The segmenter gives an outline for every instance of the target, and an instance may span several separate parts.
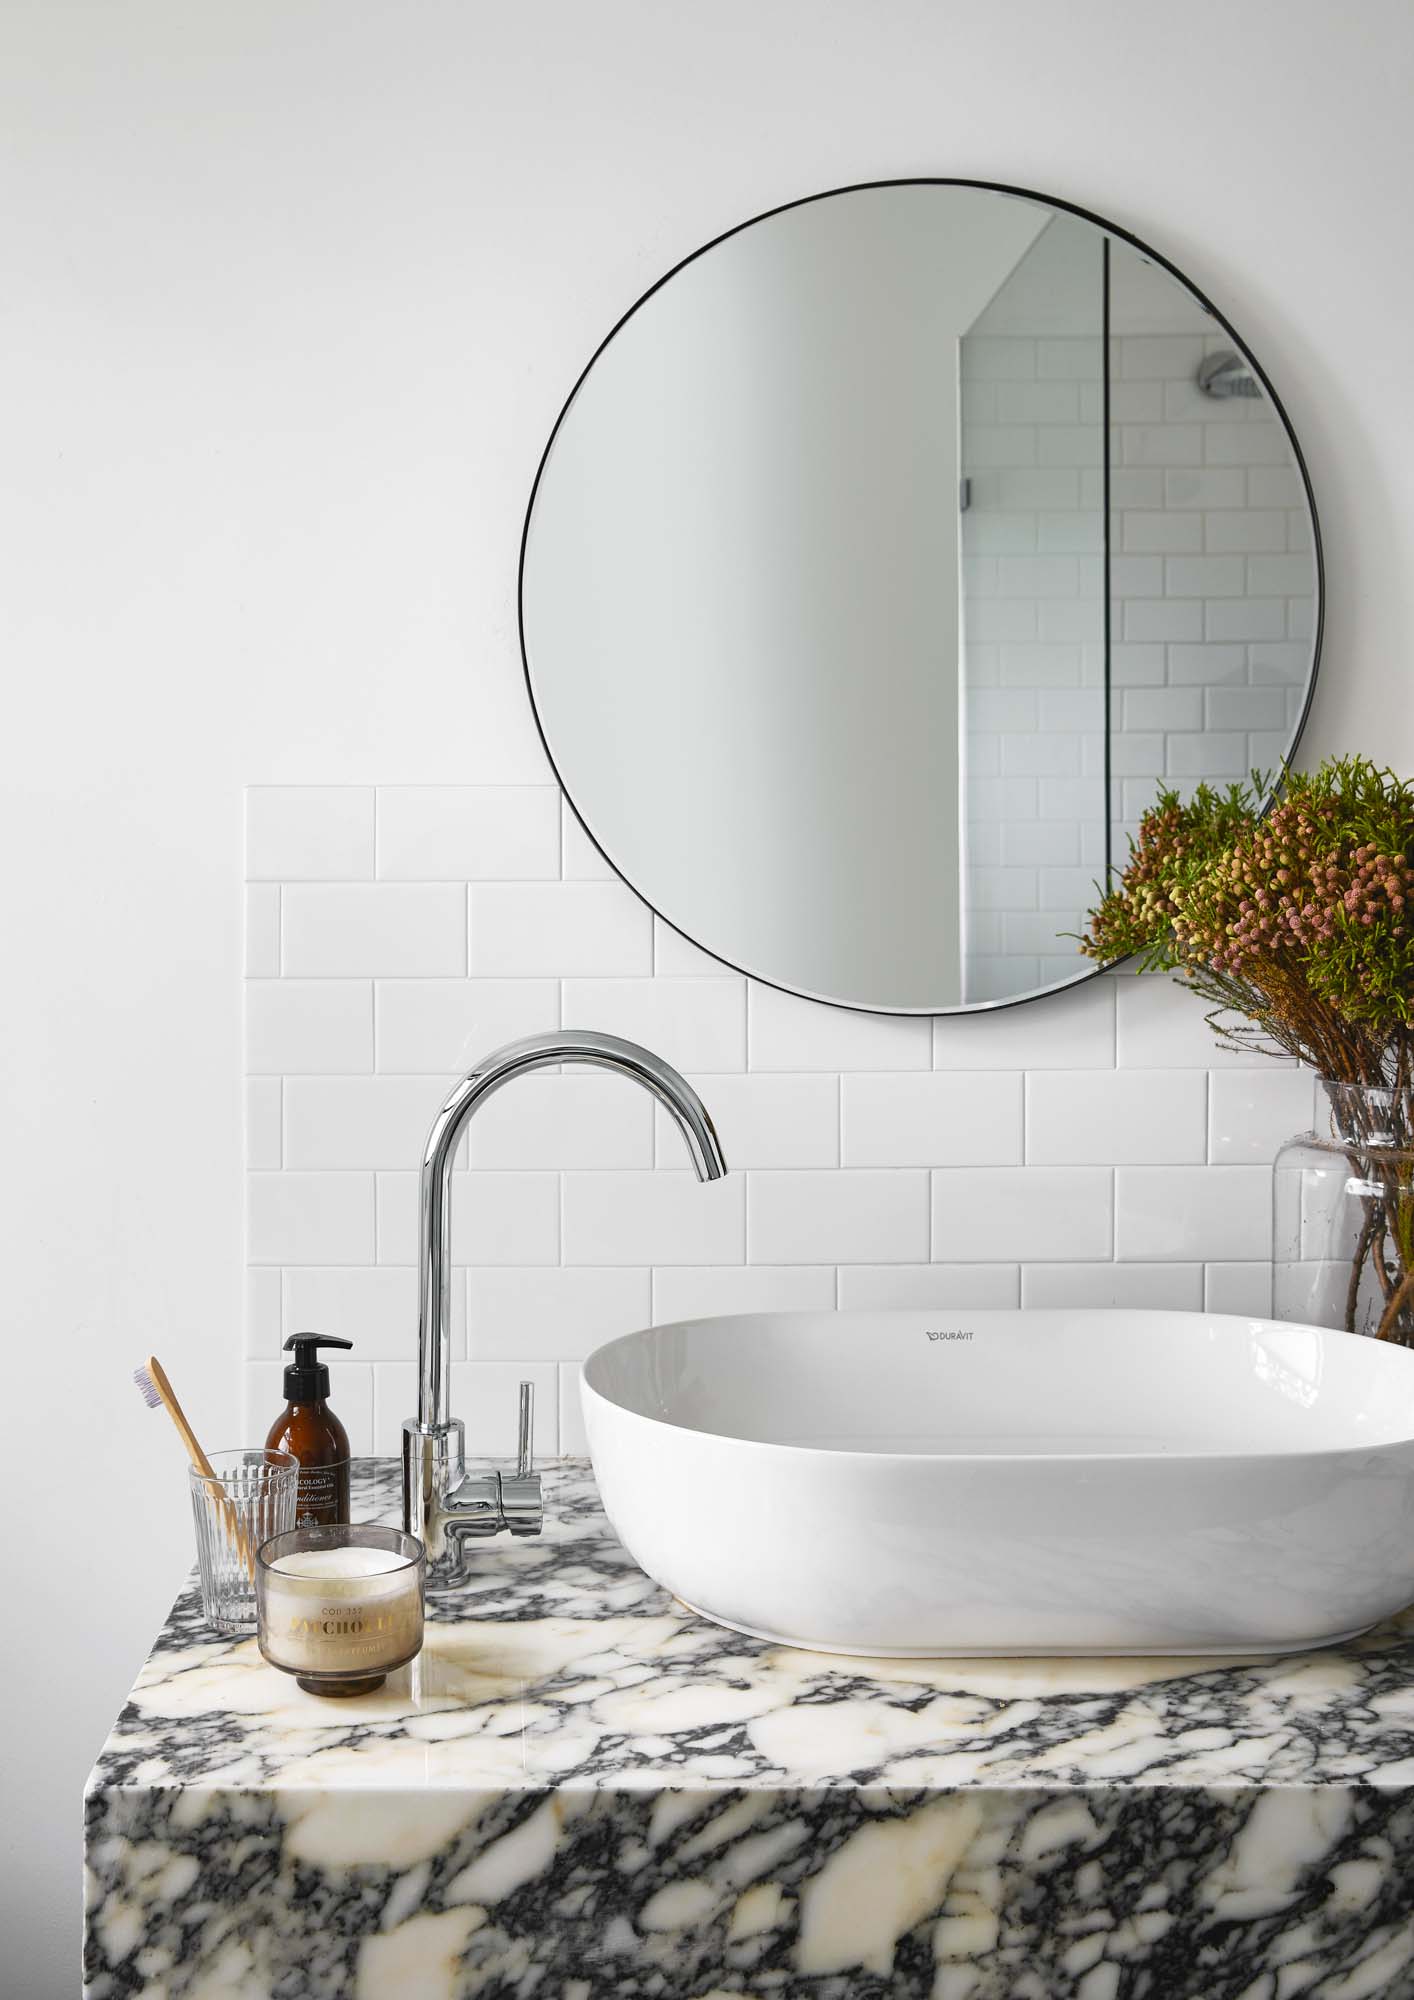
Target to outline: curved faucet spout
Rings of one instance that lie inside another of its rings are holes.
[[[516,1507],[508,1508],[501,1476],[466,1481],[461,1425],[450,1417],[450,1204],[453,1160],[461,1134],[475,1111],[489,1096],[519,1075],[562,1064],[598,1067],[625,1076],[648,1090],[676,1122],[700,1181],[720,1179],[728,1169],[711,1118],[694,1090],[676,1070],[643,1046],[592,1031],[566,1030],[529,1037],[494,1051],[467,1074],[452,1091],[430,1129],[421,1172],[419,1282],[419,1405],[417,1418],[404,1425],[404,1525],[428,1544],[429,1579],[457,1580],[461,1573],[461,1542],[466,1534],[493,1533],[503,1525],[518,1533],[538,1530],[538,1497],[523,1437]]]

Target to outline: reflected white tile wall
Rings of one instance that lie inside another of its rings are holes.
[[[685,1169],[679,1136],[646,1097],[614,1079],[575,1071],[523,1080],[479,1116],[456,1175],[453,1217],[453,1386],[475,1450],[508,1447],[515,1381],[535,1378],[542,1450],[578,1446],[578,1365],[601,1339],[653,1320],[746,1310],[1107,1304],[1263,1312],[1269,1303],[1269,1158],[1282,1137],[1311,1121],[1311,1081],[1290,1066],[1217,1047],[1198,1001],[1161,978],[1100,977],[1038,1003],[936,1021],[845,1013],[743,979],[681,938],[611,878],[553,786],[268,788],[250,792],[247,940],[247,1424],[264,1425],[278,1401],[280,1340],[308,1326],[354,1339],[356,1354],[338,1365],[336,1403],[359,1449],[390,1448],[415,1401],[417,1173],[427,1124],[450,1079],[500,1042],[561,1025],[597,1026],[645,1040],[683,1067],[717,1117],[734,1174],[704,1190]]]

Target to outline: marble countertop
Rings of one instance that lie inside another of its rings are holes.
[[[1221,1995],[1414,1995],[1414,1613],[1339,1649],[1278,1659],[860,1660],[806,1653],[736,1635],[693,1616],[639,1571],[612,1534],[582,1460],[548,1469],[544,1536],[480,1545],[466,1589],[431,1600],[424,1654],[371,1697],[320,1701],[263,1663],[254,1643],[207,1632],[193,1588],[184,1589],[96,1763],[87,1794],[87,1994],[221,1995],[554,1993],[924,1994],[940,1999]],[[397,1473],[389,1462],[367,1462],[357,1476],[355,1518],[395,1518]],[[1164,1984],[1131,1983],[1182,1939]],[[1274,1983],[1295,1960],[1314,1968],[1307,1983]]]

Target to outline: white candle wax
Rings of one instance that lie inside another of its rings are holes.
[[[396,1552],[372,1546],[352,1545],[296,1551],[274,1560],[264,1580],[260,1647],[273,1663],[299,1675],[317,1678],[379,1675],[404,1662],[419,1651],[423,1617],[417,1567]]]

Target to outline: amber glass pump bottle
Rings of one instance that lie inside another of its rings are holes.
[[[317,1358],[320,1347],[352,1348],[351,1340],[309,1333],[295,1333],[284,1342],[286,1350],[294,1350],[295,1361],[285,1369],[283,1384],[286,1406],[269,1430],[265,1448],[289,1451],[299,1462],[297,1512],[297,1526],[322,1526],[347,1524],[350,1517],[350,1444],[344,1427],[327,1403],[330,1387],[329,1368]]]

